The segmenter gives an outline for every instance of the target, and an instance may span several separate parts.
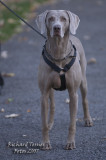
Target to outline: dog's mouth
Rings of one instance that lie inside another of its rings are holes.
[[[61,26],[59,25],[55,25],[53,28],[54,36],[61,36]]]
[[[61,35],[60,31],[54,31],[54,36],[61,36]]]

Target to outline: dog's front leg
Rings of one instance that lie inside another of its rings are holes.
[[[81,83],[80,88],[82,96],[82,102],[83,106],[84,116],[85,125],[86,127],[90,127],[93,126],[93,122],[89,112],[89,109],[87,97],[87,83],[86,76],[84,75]]]
[[[69,92],[70,102],[69,106],[70,114],[70,121],[69,130],[67,144],[65,148],[65,149],[70,150],[74,149],[75,147],[76,149],[75,144],[75,139],[76,125],[76,117],[78,105],[78,97],[77,93],[72,93],[70,94]]]
[[[50,140],[49,139],[49,135],[48,120],[48,102],[49,94],[45,93],[44,92],[42,96],[41,109],[42,123],[42,129],[43,143],[44,144],[42,149],[44,150],[48,150],[51,149]]]

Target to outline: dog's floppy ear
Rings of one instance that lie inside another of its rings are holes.
[[[80,20],[78,16],[73,13],[69,11],[67,11],[68,15],[69,15],[70,23],[70,31],[74,36],[76,33],[76,31],[79,25]]]
[[[46,30],[46,26],[45,22],[46,16],[48,12],[48,10],[44,12],[37,16],[36,21],[36,23],[39,29],[41,34],[43,34]]]

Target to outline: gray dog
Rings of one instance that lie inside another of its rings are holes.
[[[39,75],[38,73],[39,87],[42,95],[41,98],[41,108],[42,124],[42,128],[43,142],[44,146],[43,149],[46,150],[52,149],[51,148],[49,137],[49,130],[52,128],[54,120],[54,112],[55,108],[54,99],[54,93],[53,95],[54,90],[63,90],[67,89],[69,93],[70,103],[69,102],[70,116],[70,121],[68,137],[67,142],[65,149],[74,149],[75,147],[75,141],[76,123],[76,119],[78,104],[78,96],[77,91],[80,86],[80,88],[82,96],[82,101],[84,113],[84,116],[85,126],[91,127],[93,124],[89,111],[87,96],[87,92],[86,69],[86,60],[84,50],[81,43],[78,38],[75,37],[71,35],[70,34],[71,31],[71,34],[75,35],[80,21],[79,17],[69,11],[61,10],[49,10],[51,11],[46,11],[38,16],[36,20],[37,25],[40,30],[41,34],[45,33],[46,31],[47,36],[47,40],[43,49],[43,50],[39,67]],[[49,121],[48,118],[48,101],[50,98],[50,106]]]

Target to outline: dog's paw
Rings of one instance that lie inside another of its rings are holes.
[[[51,130],[53,126],[54,122],[50,123],[48,125],[49,130]]]
[[[50,143],[45,143],[41,149],[42,150],[51,150],[52,148]]]
[[[92,117],[84,119],[85,123],[85,127],[92,127],[93,126],[93,122],[91,118]]]
[[[63,148],[66,150],[71,150],[76,148],[75,143],[76,142],[69,142],[71,143],[67,143],[67,145]]]

